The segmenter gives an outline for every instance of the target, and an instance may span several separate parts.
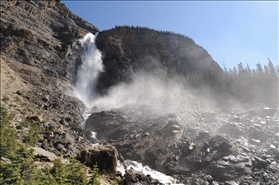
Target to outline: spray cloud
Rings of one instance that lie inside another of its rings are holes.
[[[98,106],[98,111],[107,110],[114,108],[120,108],[129,105],[137,106],[138,107],[143,105],[145,106],[152,107],[154,113],[163,113],[176,111],[185,105],[204,106],[204,99],[200,96],[196,96],[190,86],[186,88],[180,80],[179,78],[173,79],[168,79],[167,71],[157,59],[150,56],[143,56],[144,60],[147,60],[150,66],[151,71],[147,72],[140,70],[134,73],[133,79],[131,83],[119,83],[109,89],[107,96],[98,96],[95,89],[100,73],[104,71],[104,69],[101,52],[96,47],[95,42],[97,35],[89,33],[78,41],[82,49],[81,56],[81,60],[82,62],[77,71],[76,82],[75,87],[76,97],[83,101],[83,103],[87,106],[88,110],[94,106]]]

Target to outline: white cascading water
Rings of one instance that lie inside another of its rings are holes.
[[[96,41],[97,33],[95,36],[89,32],[81,39],[79,41],[83,50],[81,56],[82,63],[79,69],[78,69],[75,87],[75,91],[76,97],[80,99],[87,107],[87,109],[91,109],[96,97],[96,93],[95,88],[98,81],[99,74],[105,69],[102,62],[102,57],[101,53],[97,48],[95,44],[95,39]],[[122,163],[118,165],[117,170],[124,174],[125,170],[132,168],[145,174],[145,175],[149,174],[152,177],[161,181],[165,184],[174,184],[176,180],[171,177],[165,175],[146,166],[143,166],[139,163],[132,161],[127,160],[124,162],[126,167],[125,169]],[[81,128],[84,129],[85,125],[87,119],[90,114],[85,112],[83,115],[84,120],[81,124]],[[96,137],[96,133],[92,132],[93,136],[91,137]]]
[[[101,56],[102,57],[101,53],[97,48],[95,44],[95,42],[96,38],[98,34],[97,32],[95,36],[91,33],[87,33],[84,37],[79,40],[79,42],[83,50],[81,54],[81,59],[82,63],[79,68],[77,72],[77,75],[75,87],[75,93],[77,98],[78,98],[86,105],[87,109],[90,109],[93,101],[94,101],[94,96],[96,95],[95,88],[99,75],[104,69]],[[85,112],[83,115],[84,120],[81,124],[81,128],[84,129],[86,121],[89,115]],[[96,133],[92,132],[93,136],[96,137]]]
[[[162,183],[168,185],[172,184],[173,185],[179,185],[175,179],[162,173],[152,169],[151,168],[147,166],[143,166],[142,164],[135,161],[126,160],[125,162],[124,160],[124,165],[120,163],[118,163],[117,170],[121,172],[123,176],[125,174],[125,170],[127,170],[132,169],[142,173],[145,175],[151,175],[152,178],[157,179]],[[125,164],[125,168],[124,166]]]
[[[81,56],[82,63],[77,73],[76,85],[75,83],[76,89],[77,97],[84,102],[84,104],[88,107],[86,108],[91,108],[92,103],[96,94],[95,89],[96,83],[97,83],[100,72],[102,72],[104,68],[103,65],[101,52],[96,48],[95,41],[96,38],[98,33],[94,36],[93,34],[89,33],[79,40],[83,49]]]

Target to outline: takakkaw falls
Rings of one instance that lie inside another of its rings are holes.
[[[87,33],[82,39],[78,40],[78,42],[83,49],[82,50],[81,60],[82,62],[78,70],[77,75],[77,80],[75,86],[75,90],[74,94],[87,106],[86,112],[87,111],[91,110],[94,105],[94,98],[97,98],[95,90],[96,82],[98,81],[99,73],[103,71],[104,69],[102,62],[101,53],[96,47],[95,42],[98,32],[95,36],[91,33]],[[166,184],[172,184],[176,182],[176,180],[152,169],[139,163],[135,161],[124,161],[124,164],[119,164],[117,169],[124,175],[125,171],[124,166],[125,164],[127,169],[132,168],[142,172],[146,175],[150,174],[152,176],[160,179],[160,182]],[[84,115],[84,119],[81,124],[81,128],[84,129],[88,115],[85,111]],[[96,136],[96,132],[92,132],[92,137]]]
[[[268,58],[255,66],[249,66],[240,62],[233,69],[221,68],[208,52],[191,38],[181,34],[168,31],[160,31],[145,27],[136,26],[116,25],[113,29],[102,30],[71,12],[64,4],[57,0],[4,0],[0,2],[1,12],[0,36],[1,40],[1,117],[0,184],[74,184],[87,185],[92,184],[111,185],[168,185],[172,184],[201,185],[279,185],[279,149],[278,86],[279,68],[278,61],[272,61]]]

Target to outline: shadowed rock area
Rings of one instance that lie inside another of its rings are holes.
[[[101,91],[119,82],[124,81],[129,82],[134,73],[140,70],[147,71],[156,75],[163,71],[170,76],[175,75],[180,75],[184,76],[188,74],[197,74],[202,75],[209,71],[213,73],[222,73],[222,70],[216,62],[212,58],[205,49],[198,45],[189,37],[177,34],[173,34],[169,32],[161,32],[147,28],[141,28],[127,27],[117,27],[114,29],[103,31],[98,35],[96,45],[102,51],[103,59],[103,63],[105,67],[105,72],[100,75],[99,82],[97,86],[97,90]]]
[[[180,111],[167,114],[156,115],[146,108],[145,110],[130,106],[92,114],[87,121],[86,128],[93,131],[98,132],[97,138],[104,143],[114,145],[124,159],[138,161],[168,175],[174,176],[182,182],[186,184],[206,182],[227,182],[231,181],[251,184],[257,182],[268,183],[277,182],[278,170],[274,170],[274,167],[278,167],[278,142],[277,134],[278,126],[278,108],[253,108],[248,110],[236,109],[223,110],[213,109],[208,110],[195,107],[182,107]],[[250,113],[255,111],[260,112],[265,112],[266,114],[259,116],[261,114],[251,115]]]

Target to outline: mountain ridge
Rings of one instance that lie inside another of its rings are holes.
[[[206,71],[212,71],[213,74],[224,73],[220,67],[212,58],[205,49],[198,45],[191,38],[178,34],[167,32],[157,31],[149,28],[122,26],[116,26],[114,29],[102,31],[98,34],[96,42],[97,47],[102,51],[103,57],[103,61],[106,71],[100,74],[99,85],[98,87],[104,84],[109,84],[108,87],[113,85],[119,82],[109,82],[108,75],[115,76],[116,79],[120,79],[119,81],[126,81],[125,77],[130,76],[140,70],[151,72],[155,70],[163,70],[168,76],[177,75],[186,76],[192,74],[204,75]],[[118,71],[124,71],[122,73]]]

